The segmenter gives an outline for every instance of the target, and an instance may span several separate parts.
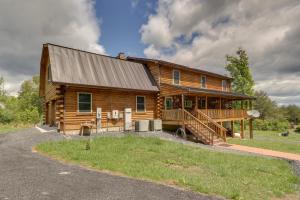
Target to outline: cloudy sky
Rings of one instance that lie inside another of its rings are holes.
[[[128,55],[163,59],[224,74],[225,54],[234,54],[238,46],[246,49],[249,55],[251,67],[256,83],[256,89],[264,90],[275,100],[280,104],[300,104],[300,0],[160,0],[156,1],[128,0],[94,0],[0,0],[0,75],[6,79],[6,89],[13,94],[17,92],[22,81],[39,72],[39,66],[42,44],[49,42],[111,55],[115,55],[122,50]]]

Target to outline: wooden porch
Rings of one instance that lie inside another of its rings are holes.
[[[216,139],[220,139],[224,142],[226,142],[226,137],[229,129],[233,135],[233,125],[234,121],[240,121],[241,127],[241,137],[244,138],[244,121],[248,119],[252,121],[246,112],[253,106],[251,100],[245,99],[236,99],[212,96],[197,94],[184,94],[171,96],[171,95],[162,97],[164,103],[161,115],[163,125],[175,125],[181,127],[191,133],[202,142],[206,144],[215,144]],[[252,127],[249,127],[251,131],[252,133]],[[251,126],[252,122],[248,125]],[[223,126],[225,124],[228,126]]]

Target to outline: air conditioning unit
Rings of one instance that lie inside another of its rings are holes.
[[[138,120],[140,121],[136,121],[135,124],[135,131],[140,132],[150,131],[149,130],[149,120]]]
[[[156,120],[151,120],[150,123],[150,131],[161,131],[162,129],[162,120],[158,119],[154,119]]]

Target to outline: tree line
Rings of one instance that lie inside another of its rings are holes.
[[[254,87],[255,85],[249,65],[249,61],[248,56],[245,50],[241,48],[239,48],[236,53],[236,55],[227,55],[226,58],[227,63],[226,64],[225,69],[228,70],[233,78],[232,86],[233,92],[257,97],[253,104],[253,109],[260,111],[260,117],[254,121],[254,129],[259,130],[271,130],[280,131],[285,130],[289,128],[294,128],[294,126],[299,124],[300,118],[300,107],[296,105],[279,106],[276,102],[271,99],[266,92],[261,90],[255,91]]]

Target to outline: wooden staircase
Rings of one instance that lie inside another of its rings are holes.
[[[212,119],[210,118],[200,111],[198,111],[195,113],[191,113],[184,109],[182,115],[184,127],[190,132],[199,140],[203,143],[206,144],[212,145],[217,143],[226,142],[226,131],[227,131],[224,127],[217,123]]]

